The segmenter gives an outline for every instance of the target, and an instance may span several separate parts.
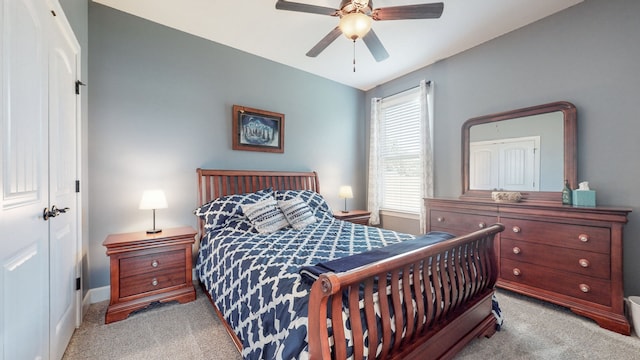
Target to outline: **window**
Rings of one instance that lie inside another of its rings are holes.
[[[422,149],[424,143],[422,134],[420,92],[418,87],[394,96],[383,99],[380,104],[379,139],[380,181],[379,185],[381,194],[380,209],[401,212],[419,214],[421,209],[422,197],[421,185],[423,172]]]
[[[422,80],[419,87],[383,99],[373,98],[371,104],[370,141],[369,148],[368,210],[371,211],[370,225],[380,224],[380,210],[385,210],[390,213],[416,215],[420,222],[420,231],[424,233],[426,226],[426,211],[423,198],[433,196],[433,177],[432,134],[431,129],[433,125],[433,83]]]

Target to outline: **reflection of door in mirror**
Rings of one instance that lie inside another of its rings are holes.
[[[532,136],[531,137],[509,138],[470,142],[470,158],[469,169],[471,176],[470,188],[477,190],[526,191],[539,191],[540,175],[540,136]]]
[[[559,191],[564,181],[564,114],[560,111],[546,113],[475,125],[470,128],[469,141],[470,150],[469,167],[469,189],[474,190],[543,191]]]

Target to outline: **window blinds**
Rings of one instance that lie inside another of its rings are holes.
[[[421,108],[419,98],[419,89],[411,89],[395,96],[384,99],[381,105],[380,148],[382,193],[381,209],[420,214],[421,202],[421,180],[423,172],[421,159],[422,147],[424,143],[421,132]]]

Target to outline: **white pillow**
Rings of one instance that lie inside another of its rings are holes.
[[[302,229],[308,225],[314,223],[316,219],[312,212],[311,208],[299,197],[288,200],[282,200],[278,201],[278,205],[284,214],[287,220],[296,231]]]
[[[276,206],[277,204],[276,200],[272,197],[254,203],[242,204],[241,205],[242,210],[259,233],[271,233],[288,226],[288,222],[282,211]]]

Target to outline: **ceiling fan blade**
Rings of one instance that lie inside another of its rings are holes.
[[[278,0],[276,4],[276,9],[293,11],[309,13],[318,14],[324,15],[337,16],[339,10],[331,8],[319,6],[300,3],[291,2],[283,0]]]
[[[377,62],[383,61],[389,57],[389,55],[380,40],[372,29],[363,37],[363,40],[373,56]]]
[[[336,27],[330,32],[322,39],[310,50],[305,55],[311,57],[315,57],[318,55],[336,39],[337,39],[342,33],[338,26]]]
[[[438,18],[442,15],[444,4],[442,2],[438,3],[422,4],[413,5],[389,7],[374,9],[372,12],[372,18],[375,20],[392,20],[415,19],[423,19]]]

